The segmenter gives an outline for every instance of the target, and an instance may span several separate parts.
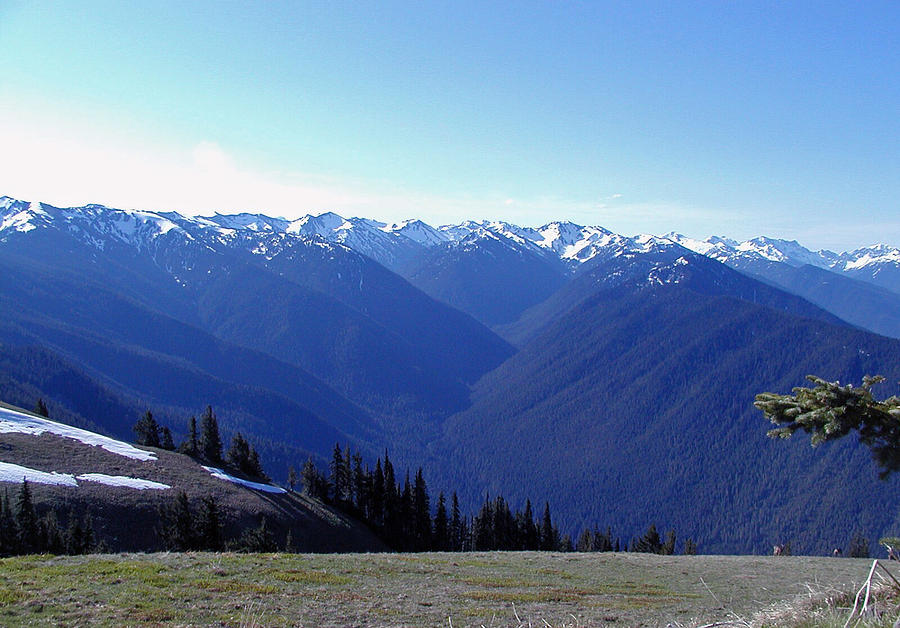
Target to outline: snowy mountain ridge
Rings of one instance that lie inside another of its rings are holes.
[[[741,260],[762,260],[786,263],[793,266],[809,265],[831,270],[845,271],[883,264],[900,264],[900,249],[883,244],[877,244],[838,254],[828,250],[812,251],[804,247],[795,240],[787,240],[764,237],[758,237],[742,242],[719,236],[710,237],[706,240],[696,240],[673,232],[663,236],[693,251],[732,265],[738,265]]]
[[[674,232],[659,236],[641,235],[630,237],[614,233],[600,226],[583,226],[567,221],[552,222],[537,228],[523,227],[502,221],[466,221],[459,224],[433,227],[415,218],[391,224],[364,218],[345,218],[333,212],[307,215],[295,220],[268,216],[258,213],[221,214],[205,217],[185,216],[176,212],[160,212],[109,208],[95,203],[81,207],[59,208],[44,203],[23,201],[4,196],[0,200],[0,241],[41,228],[64,229],[101,248],[110,240],[141,249],[151,249],[159,238],[207,241],[244,246],[256,254],[266,254],[272,247],[272,237],[302,239],[346,246],[395,271],[426,249],[439,245],[472,246],[485,239],[498,240],[525,251],[558,257],[572,272],[589,261],[625,254],[648,252],[650,248],[670,242],[739,269],[746,269],[758,263],[777,262],[797,267],[809,265],[862,278],[883,273],[900,274],[900,249],[880,244],[838,254],[827,250],[811,251],[795,241],[761,237],[739,242],[719,235],[699,241]]]

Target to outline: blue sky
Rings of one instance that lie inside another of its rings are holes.
[[[454,2],[6,2],[0,4],[0,194],[67,205],[87,203],[200,213],[252,210],[290,217],[327,210],[391,221],[417,216],[433,224],[488,218],[535,226],[562,218],[626,233],[678,231],[694,237],[722,234],[741,239],[763,234],[799,240],[808,247],[841,250],[881,241],[900,246],[900,6],[895,2],[836,3]]]

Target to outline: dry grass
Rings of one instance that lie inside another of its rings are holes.
[[[819,609],[843,604],[837,592],[855,591],[868,572],[868,560],[797,557],[663,556],[632,554],[569,554],[526,552],[463,554],[342,554],[319,555],[153,554],[76,557],[33,556],[0,560],[0,625],[126,625],[155,624],[247,626],[425,626],[483,627],[571,626],[810,626],[796,621],[805,615],[819,619]]]
[[[755,627],[777,626],[791,628],[842,628],[846,626],[854,628],[892,628],[900,618],[900,591],[894,584],[882,579],[873,588],[873,596],[869,603],[870,609],[863,615],[853,613],[854,603],[857,592],[856,588],[839,588],[808,584],[806,593],[787,601],[775,604],[756,613],[748,625]]]

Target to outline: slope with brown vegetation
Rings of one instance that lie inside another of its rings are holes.
[[[70,512],[80,517],[89,512],[97,539],[113,551],[150,551],[164,548],[156,529],[159,525],[159,509],[173,503],[177,492],[184,491],[193,507],[198,508],[203,497],[211,497],[217,505],[224,525],[225,540],[237,538],[242,530],[258,526],[264,517],[278,547],[284,547],[290,530],[292,548],[306,552],[365,551],[378,550],[384,547],[370,531],[359,523],[307,496],[272,487],[269,491],[257,490],[215,477],[199,462],[185,455],[144,446],[139,451],[152,453],[153,460],[141,460],[111,452],[101,447],[47,432],[38,435],[0,431],[0,464],[15,465],[38,471],[60,473],[75,478],[90,474],[147,480],[170,488],[142,490],[127,486],[114,486],[94,481],[75,480],[76,486],[29,482],[39,516],[52,508],[66,518]],[[8,478],[2,489],[12,498],[18,489],[18,478]]]

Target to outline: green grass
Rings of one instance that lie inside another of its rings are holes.
[[[853,591],[865,577],[870,563],[864,560],[796,557],[740,557],[718,556],[672,557],[632,554],[567,554],[526,552],[462,554],[344,554],[310,555],[288,554],[131,554],[76,557],[28,556],[0,560],[0,625],[137,625],[146,624],[264,626],[449,626],[555,626],[692,626],[752,617],[810,593],[807,583],[823,590]]]

